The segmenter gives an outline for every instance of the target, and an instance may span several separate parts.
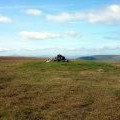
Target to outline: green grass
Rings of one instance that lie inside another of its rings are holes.
[[[0,120],[119,120],[120,118],[120,70],[119,63],[116,64],[108,63],[81,61],[72,61],[68,63],[60,62],[51,63],[47,63],[37,60],[21,60],[17,62],[7,60],[2,60],[0,63]]]

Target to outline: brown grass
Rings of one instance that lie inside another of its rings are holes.
[[[115,64],[109,63],[91,62],[79,61],[75,61],[68,63],[46,63],[41,60],[43,59],[17,58],[0,58],[0,119],[3,120],[119,120],[120,118],[120,72],[119,63]]]

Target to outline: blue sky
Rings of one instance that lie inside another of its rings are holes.
[[[0,56],[54,56],[60,53],[69,57],[72,56],[77,57],[79,56],[105,54],[115,54],[120,55],[120,0],[73,0],[61,0],[57,1],[53,0],[45,0],[47,1],[39,0],[1,0],[0,3]]]

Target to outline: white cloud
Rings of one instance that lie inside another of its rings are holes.
[[[70,20],[72,20],[72,18],[73,18],[71,14],[67,13],[63,12],[65,13],[61,13],[57,15],[49,15],[51,14],[46,15],[46,18],[49,20],[54,20],[60,22],[66,22]]]
[[[37,9],[28,9],[24,11],[26,12],[25,13],[29,15],[32,15],[37,16],[42,15],[42,11]]]
[[[4,51],[1,47],[0,50],[0,52],[3,52]]]
[[[4,16],[1,16],[0,14],[0,23],[11,23],[12,21],[12,19],[8,17]]]
[[[69,22],[73,21],[80,20],[84,19],[85,15],[84,13],[80,13],[78,12],[72,13],[62,12],[62,13],[55,15],[49,15],[51,14],[46,15],[46,19],[48,20],[52,20],[60,22]]]
[[[61,34],[57,33],[41,32],[33,32],[23,31],[19,33],[20,36],[25,39],[30,39],[39,40],[52,39],[60,38],[61,36]]]
[[[98,22],[111,23],[115,22],[120,21],[120,5],[112,5],[105,8],[105,9],[94,12],[91,12],[86,15],[86,18],[89,22],[94,23]]]
[[[111,5],[109,6],[108,6],[102,9],[89,11],[85,12],[77,12],[71,13],[65,12],[55,15],[46,15],[46,17],[48,20],[52,20],[60,22],[64,22],[79,21],[86,21],[91,23],[95,23],[99,22],[104,23],[113,23],[119,21],[120,21],[120,5]]]
[[[67,31],[62,33],[48,32],[35,32],[23,31],[19,33],[19,36],[23,38],[24,39],[39,40],[53,39],[57,39],[63,37],[70,37],[74,38],[80,35],[80,34],[74,31]]]
[[[74,31],[67,31],[64,33],[66,36],[73,37],[77,37],[79,34],[80,36],[80,34]]]
[[[58,50],[59,51],[89,51],[87,52],[91,51],[94,52],[98,51],[111,50],[119,50],[120,48],[120,46],[116,45],[117,46],[113,46],[105,45],[106,46],[96,47],[90,47],[90,48],[83,46],[85,47],[78,47],[80,48],[74,47],[66,47],[68,48],[62,47],[58,47],[44,48],[40,48],[42,49],[38,48],[34,49],[28,48],[27,49],[25,48],[20,50],[34,51],[46,50],[51,51],[51,50],[54,51]]]
[[[10,51],[9,50],[11,49],[5,48],[0,48],[0,52]]]
[[[104,23],[112,23],[120,21],[120,7],[119,3],[117,6],[117,4],[113,4],[113,5],[106,6],[105,8],[98,9],[86,11],[84,12],[85,11],[79,12],[81,11],[71,12],[65,12],[65,11],[58,14],[51,14],[43,13],[41,10],[37,9],[26,9],[24,12],[27,14],[37,16],[44,15],[44,17],[48,20],[60,22],[69,22],[82,21],[86,21],[92,23],[99,23],[97,22]]]

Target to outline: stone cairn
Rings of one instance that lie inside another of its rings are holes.
[[[63,55],[59,54],[54,58],[51,58],[46,60],[46,62],[69,62]]]

